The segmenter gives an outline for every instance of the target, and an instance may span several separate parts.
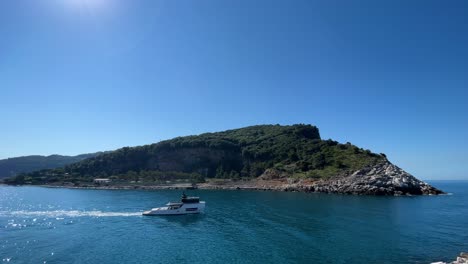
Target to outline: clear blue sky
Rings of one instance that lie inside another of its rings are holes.
[[[282,124],[309,123],[319,126],[322,137],[355,144],[379,153],[386,153],[391,161],[422,179],[468,179],[468,1],[341,1],[205,0],[188,1],[90,0],[0,0],[0,158],[34,154],[77,154],[151,143],[177,136],[229,129],[258,124]]]

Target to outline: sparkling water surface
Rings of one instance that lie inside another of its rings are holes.
[[[187,191],[191,195],[199,195],[207,204],[205,213],[200,215],[153,217],[140,216],[142,211],[179,199],[181,191],[173,190],[144,191],[138,190],[90,190],[0,186],[0,262],[5,263],[428,263],[439,260],[452,260],[462,251],[468,251],[468,181],[433,181],[432,184],[452,194],[441,196],[403,197],[380,197],[253,191],[225,191],[203,190]]]

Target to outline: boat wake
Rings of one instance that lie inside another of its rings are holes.
[[[55,218],[58,217],[124,217],[137,216],[141,216],[142,212],[106,212],[95,210],[97,211],[86,211],[72,210],[68,211],[64,210],[46,211],[25,211],[0,211],[0,215],[7,216],[39,216]]]

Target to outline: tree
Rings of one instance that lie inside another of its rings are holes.
[[[139,176],[138,173],[137,173],[134,171],[131,170],[127,172],[127,175],[128,179],[132,180],[136,182],[140,181],[139,180]]]
[[[224,175],[225,173],[222,165],[219,165],[216,170],[216,174],[215,177],[218,178],[224,178]]]
[[[326,164],[326,160],[324,155],[321,153],[314,157],[313,164],[314,168],[319,169],[323,169]]]

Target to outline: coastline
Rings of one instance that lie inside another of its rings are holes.
[[[318,181],[314,182],[309,181],[303,182],[304,181],[295,182],[290,179],[288,181],[280,180],[263,180],[235,181],[226,179],[209,182],[196,184],[184,183],[162,184],[117,184],[97,185],[93,184],[85,185],[57,184],[52,184],[32,185],[28,184],[15,186],[33,186],[49,188],[83,189],[94,190],[224,190],[237,191],[248,190],[265,191],[288,192],[318,193],[331,194],[360,195],[383,196],[413,196],[416,194],[408,193],[389,193],[385,192],[379,193],[370,193],[366,190],[358,190],[354,192],[343,191],[334,187],[333,185],[325,186],[323,182]],[[423,193],[415,195],[442,195],[446,193]]]
[[[105,190],[257,190],[262,191],[307,192],[309,186],[303,185],[288,184],[281,181],[276,181],[267,183],[259,184],[258,181],[234,181],[227,179],[225,180],[219,180],[215,182],[202,183],[196,184],[185,183],[163,184],[127,184],[111,185],[113,184],[105,185],[81,185],[77,186],[69,185],[50,185],[46,184],[40,185],[20,185],[23,186],[34,186],[50,188],[84,189]]]
[[[131,181],[113,181],[110,179],[94,179],[94,183],[90,182],[64,182],[52,184],[38,184],[34,186],[91,189],[136,189],[151,190],[174,189],[195,189],[218,190],[252,190],[319,193],[330,193],[356,195],[390,196],[435,195],[445,194],[446,193],[416,178],[388,161],[362,169],[349,174],[327,178],[302,178],[292,177],[274,169],[267,169],[263,174],[256,178],[246,178],[237,180],[229,179],[210,178],[206,182],[194,184],[194,183],[176,181],[163,183]]]

